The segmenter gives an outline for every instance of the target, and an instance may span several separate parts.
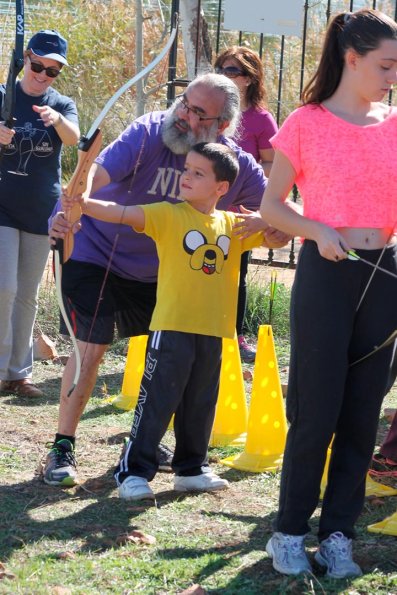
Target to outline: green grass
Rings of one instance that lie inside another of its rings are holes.
[[[249,335],[256,336],[259,324],[269,324],[270,306],[270,283],[266,282],[262,283],[258,280],[254,280],[248,285],[247,311],[244,325]],[[288,340],[289,334],[289,313],[290,291],[284,284],[280,283],[277,286],[271,314],[271,322],[274,333],[278,338]]]
[[[0,474],[5,476],[11,469],[17,469],[22,467],[22,459],[18,456],[16,448],[10,447],[5,444],[0,444]]]
[[[118,594],[173,595],[198,583],[208,593],[216,595],[305,594],[397,594],[397,537],[369,533],[366,526],[397,511],[397,497],[367,500],[357,525],[358,538],[355,544],[355,556],[366,574],[360,579],[338,581],[325,579],[317,569],[313,575],[305,577],[284,577],[275,572],[265,551],[277,507],[280,473],[247,473],[221,465],[221,459],[239,453],[242,447],[210,448],[210,460],[214,470],[230,481],[230,489],[217,494],[179,495],[173,491],[172,475],[158,473],[152,484],[156,497],[156,506],[119,501],[112,474],[125,436],[131,425],[132,413],[117,410],[110,404],[111,397],[118,394],[123,379],[126,342],[118,342],[104,359],[92,399],[83,415],[78,434],[77,449],[81,486],[66,490],[45,486],[40,477],[41,462],[46,451],[46,442],[52,439],[56,426],[60,381],[63,367],[57,362],[36,362],[34,371],[36,383],[45,391],[46,398],[31,400],[4,395],[0,397],[1,430],[0,436],[0,560],[7,575],[0,578],[0,594]],[[287,364],[288,340],[275,334],[276,346],[280,358]],[[313,515],[313,533],[306,540],[311,557],[317,546],[315,535],[320,508]],[[131,541],[131,534],[135,529],[155,538],[153,545]],[[274,326],[283,324],[289,296],[286,289],[285,304],[275,316]],[[385,406],[397,406],[396,390],[386,398]],[[388,424],[382,419],[379,426],[379,442],[384,435]],[[174,439],[172,432],[166,432],[165,441],[172,447]],[[246,388],[248,400],[252,381],[248,378]],[[68,343],[59,343],[60,351],[68,349]],[[244,366],[245,371],[252,372],[253,366]]]
[[[77,446],[81,486],[65,491],[45,486],[37,473],[47,442],[53,435],[57,413],[59,384],[62,368],[56,364],[36,363],[35,371],[39,386],[45,390],[47,397],[35,401],[4,396],[0,400],[2,427],[0,432],[1,454],[1,485],[0,560],[15,578],[0,579],[0,593],[121,593],[176,594],[196,583],[212,594],[309,593],[397,593],[397,540],[390,536],[380,536],[366,532],[367,524],[383,518],[397,510],[397,497],[368,502],[358,524],[356,555],[366,574],[362,579],[335,581],[324,579],[319,573],[307,578],[286,578],[275,573],[264,550],[277,506],[279,473],[247,473],[222,466],[219,462],[222,458],[239,452],[239,448],[229,446],[209,450],[213,468],[232,483],[229,490],[219,494],[177,495],[172,489],[172,476],[159,473],[153,482],[158,506],[145,506],[140,503],[125,504],[118,499],[112,471],[119,455],[123,438],[131,423],[131,413],[118,411],[108,402],[110,394],[117,394],[123,377],[124,357],[110,352],[102,365],[95,392],[80,424]],[[119,540],[135,528],[156,538],[156,544],[148,545]],[[308,538],[309,551],[314,554],[316,542],[314,534]],[[172,446],[174,436],[168,431],[165,441]],[[314,532],[318,521],[318,509],[313,520]],[[396,403],[396,397],[390,396],[387,404]],[[384,433],[386,425],[382,420],[379,431]]]

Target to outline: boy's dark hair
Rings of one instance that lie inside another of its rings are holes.
[[[230,148],[222,144],[218,143],[201,142],[194,145],[191,150],[198,154],[203,156],[209,160],[212,164],[215,175],[216,181],[225,181],[229,182],[229,187],[231,187],[237,177],[239,170],[239,163],[236,153]]]

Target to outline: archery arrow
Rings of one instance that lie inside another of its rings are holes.
[[[270,326],[272,323],[272,313],[275,297],[277,285],[277,271],[272,271],[271,274],[270,289],[269,308],[268,325]]]
[[[376,270],[378,270],[393,277],[397,279],[397,274],[393,273],[390,271],[372,262],[365,259],[360,256],[355,252],[352,250],[348,250],[347,252],[348,258],[349,260],[360,261],[370,266]]]

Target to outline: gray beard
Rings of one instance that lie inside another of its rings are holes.
[[[177,129],[174,124],[178,121],[175,115],[175,109],[171,107],[164,120],[161,127],[161,133],[164,144],[175,154],[187,154],[194,145],[200,142],[217,142],[218,121],[214,121],[213,125],[208,128],[203,128],[196,133],[193,133],[189,127],[184,131]],[[185,120],[181,124],[186,125]]]

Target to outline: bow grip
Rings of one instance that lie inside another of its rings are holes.
[[[78,160],[77,165],[72,177],[65,190],[65,194],[70,197],[74,197],[85,192],[87,185],[88,177],[91,166],[99,153],[102,142],[102,133],[98,128],[90,138],[82,137],[79,143],[78,150]],[[63,256],[60,261],[64,263],[69,259],[72,253],[74,244],[73,233],[71,230],[63,241]],[[76,202],[72,208],[68,210],[65,214],[66,219],[73,225],[81,218],[81,209],[80,204]]]

